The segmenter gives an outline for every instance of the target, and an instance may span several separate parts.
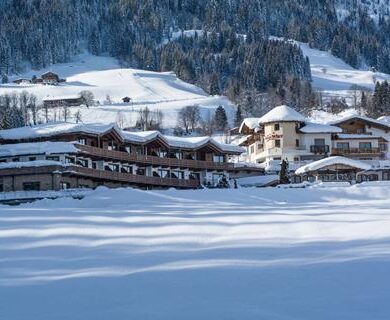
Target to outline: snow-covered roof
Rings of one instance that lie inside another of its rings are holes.
[[[330,122],[327,124],[333,125],[337,125],[351,120],[358,119],[381,127],[385,127],[390,130],[390,125],[385,120],[378,120],[370,118],[365,116],[357,115],[352,115],[345,117],[335,121]]]
[[[42,101],[52,101],[69,100],[79,99],[82,97],[79,95],[69,95],[67,96],[48,96],[42,99]]]
[[[295,174],[300,175],[310,172],[318,170],[328,166],[337,165],[344,165],[363,170],[367,170],[371,169],[371,165],[364,162],[344,157],[340,156],[333,156],[335,157],[330,157],[326,158],[310,163],[299,168],[295,171]]]
[[[165,142],[169,146],[175,148],[193,149],[197,149],[202,147],[210,143],[221,150],[226,152],[241,153],[245,152],[245,149],[235,145],[221,143],[210,137],[180,137],[163,135],[158,131],[147,131],[137,132],[119,131],[123,139],[130,142],[147,143],[155,139],[159,138]]]
[[[251,118],[245,118],[242,122],[240,126],[239,131],[240,133],[243,130],[244,126],[245,126],[252,130],[260,127],[259,122],[260,118],[257,118],[253,117]]]
[[[60,166],[64,167],[68,165],[58,161],[44,160],[35,160],[37,161],[19,162],[8,162],[0,163],[0,170],[5,169],[21,168],[32,167],[36,167],[55,166]]]
[[[54,123],[41,124],[34,126],[29,126],[5,130],[0,130],[0,139],[9,140],[15,140],[28,139],[48,137],[61,134],[81,132],[93,134],[102,134],[110,130],[116,126],[112,124],[80,124],[64,122],[58,122]]]
[[[342,131],[342,129],[338,127],[329,125],[316,123],[310,122],[306,122],[304,126],[301,128],[300,129],[301,132],[306,133],[341,133]]]
[[[210,143],[220,150],[226,152],[239,153],[243,153],[245,150],[239,146],[221,143],[210,137],[180,137],[166,136],[157,131],[148,131],[134,132],[124,131],[114,124],[85,124],[63,123],[51,123],[28,127],[30,126],[0,131],[0,139],[7,140],[23,140],[56,136],[61,134],[78,133],[96,134],[101,135],[113,129],[124,141],[143,144],[159,138],[164,141],[166,145],[176,148],[181,148],[196,149]]]
[[[78,152],[78,150],[73,143],[67,142],[36,142],[34,143],[22,143],[14,144],[0,145],[0,157],[4,157],[26,155],[34,155],[43,154],[50,155],[48,154],[69,153],[74,153]]]
[[[259,119],[259,123],[280,122],[305,122],[306,118],[301,114],[295,110],[285,105],[280,106],[276,107]]]

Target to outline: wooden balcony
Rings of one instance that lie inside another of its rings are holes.
[[[187,168],[191,169],[210,170],[230,170],[234,169],[234,163],[219,163],[207,161],[194,160],[190,160],[170,158],[165,158],[154,156],[144,155],[140,155],[132,153],[128,153],[123,151],[116,151],[89,146],[76,144],[76,147],[82,152],[80,153],[101,159],[105,159],[111,161],[117,161],[131,163],[135,163],[143,165],[148,165],[168,167]]]
[[[335,155],[379,155],[385,152],[385,151],[380,150],[380,148],[371,148],[367,149],[355,148],[348,148],[350,149],[342,148],[332,148],[332,154]]]
[[[133,184],[137,185],[154,186],[170,187],[185,188],[197,188],[201,185],[199,180],[188,180],[172,178],[167,178],[153,177],[141,175],[137,175],[126,173],[107,171],[99,170],[88,168],[76,166],[66,167],[65,173],[71,175],[81,176],[93,179],[108,181],[119,182]]]
[[[311,145],[310,148],[310,152],[314,153],[315,154],[326,154],[330,152],[330,148],[329,145]]]
[[[78,166],[58,166],[29,167],[2,169],[0,171],[0,177],[9,176],[52,174],[56,172],[66,175],[79,177],[83,177],[101,181],[127,183],[130,185],[152,186],[185,188],[198,188],[200,185],[200,181],[192,179],[188,180],[172,178],[163,178],[140,175],[136,175],[128,173],[115,172],[100,170]]]

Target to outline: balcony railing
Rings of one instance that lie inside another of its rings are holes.
[[[99,170],[88,168],[75,166],[71,166],[66,168],[66,172],[70,174],[82,175],[89,178],[119,182],[129,183],[134,184],[156,186],[176,187],[183,188],[196,188],[200,186],[200,181],[195,179],[185,180],[186,179],[168,178],[155,177],[140,175],[136,175],[128,173],[115,172],[109,171]]]
[[[71,175],[106,181],[133,184],[137,185],[170,187],[185,188],[196,188],[200,186],[200,181],[197,179],[189,179],[189,180],[173,178],[164,178],[130,174],[130,173],[113,172],[109,171],[99,170],[77,166],[68,166],[48,165],[50,166],[34,167],[0,169],[0,176],[8,176],[29,175],[34,174],[38,175],[45,174],[52,174],[55,172]]]
[[[333,148],[332,150],[332,154],[337,155],[344,155],[359,154],[357,155],[366,154],[380,154],[386,151],[379,150],[381,149],[379,148],[347,148],[349,149],[343,148]]]
[[[234,169],[234,163],[220,163],[208,161],[192,160],[169,158],[164,158],[156,156],[142,155],[120,151],[116,151],[104,149],[100,148],[77,144],[76,146],[82,153],[97,157],[104,159],[108,159],[112,161],[120,161],[133,163],[137,163],[145,165],[150,165],[172,167],[184,168],[197,169],[220,170],[228,170]]]
[[[310,148],[310,152],[314,153],[315,154],[324,154],[329,153],[330,149],[329,145],[311,145]]]

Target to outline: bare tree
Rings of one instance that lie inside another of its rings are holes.
[[[39,107],[37,104],[37,98],[35,95],[31,94],[28,99],[28,109],[30,110],[32,117],[33,124],[36,125],[38,121],[37,117],[38,115]]]
[[[77,124],[78,123],[82,122],[82,115],[80,110],[77,110],[75,114],[74,113],[74,117]]]
[[[196,130],[197,126],[199,125],[200,117],[200,110],[199,106],[195,105],[192,106],[188,106],[180,110],[178,114],[178,127],[184,128],[186,134],[189,134],[191,130],[192,132]]]
[[[93,105],[94,105],[94,96],[92,92],[88,90],[83,90],[85,91],[81,91],[79,94],[83,102],[86,106],[88,108]]]
[[[136,127],[142,130],[158,130],[161,128],[163,119],[163,114],[160,110],[152,111],[147,107],[144,108],[139,110],[138,115],[138,121],[137,119]]]
[[[126,119],[123,113],[124,112],[119,111],[116,116],[116,124],[120,127],[118,128],[124,129],[125,125]]]
[[[62,115],[64,123],[65,122],[67,122],[69,117],[70,117],[70,111],[68,107],[69,106],[63,106],[62,111]]]

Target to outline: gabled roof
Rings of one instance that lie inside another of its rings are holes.
[[[340,156],[333,156],[335,157],[330,157],[315,161],[299,168],[295,171],[295,175],[300,175],[311,172],[316,171],[329,166],[336,165],[343,165],[362,170],[367,170],[371,169],[372,165],[360,161]]]
[[[295,110],[285,105],[280,106],[276,107],[259,119],[259,123],[281,122],[305,122],[307,119],[301,114]]]
[[[300,132],[305,133],[341,133],[343,130],[341,128],[334,126],[323,124],[316,123],[310,122],[306,122],[304,126],[299,129]]]
[[[377,120],[364,116],[356,115],[352,115],[335,121],[329,122],[330,125],[339,125],[343,123],[355,120],[355,121],[358,120],[371,124],[373,126],[379,127],[385,130],[390,130],[390,125],[384,121],[382,120]]]
[[[34,126],[30,126],[5,130],[0,130],[0,140],[25,140],[57,136],[63,134],[82,133],[102,136],[110,132],[115,133],[120,140],[138,144],[144,144],[159,140],[168,147],[188,149],[198,149],[210,145],[222,152],[227,152],[237,154],[245,152],[243,148],[233,145],[220,143],[210,137],[180,137],[166,136],[157,131],[130,132],[121,130],[116,124],[86,124],[64,123],[50,123]]]
[[[256,117],[252,117],[250,118],[245,118],[241,124],[239,130],[239,132],[243,132],[242,131],[246,126],[249,130],[253,130],[260,127],[259,120],[261,119]]]

